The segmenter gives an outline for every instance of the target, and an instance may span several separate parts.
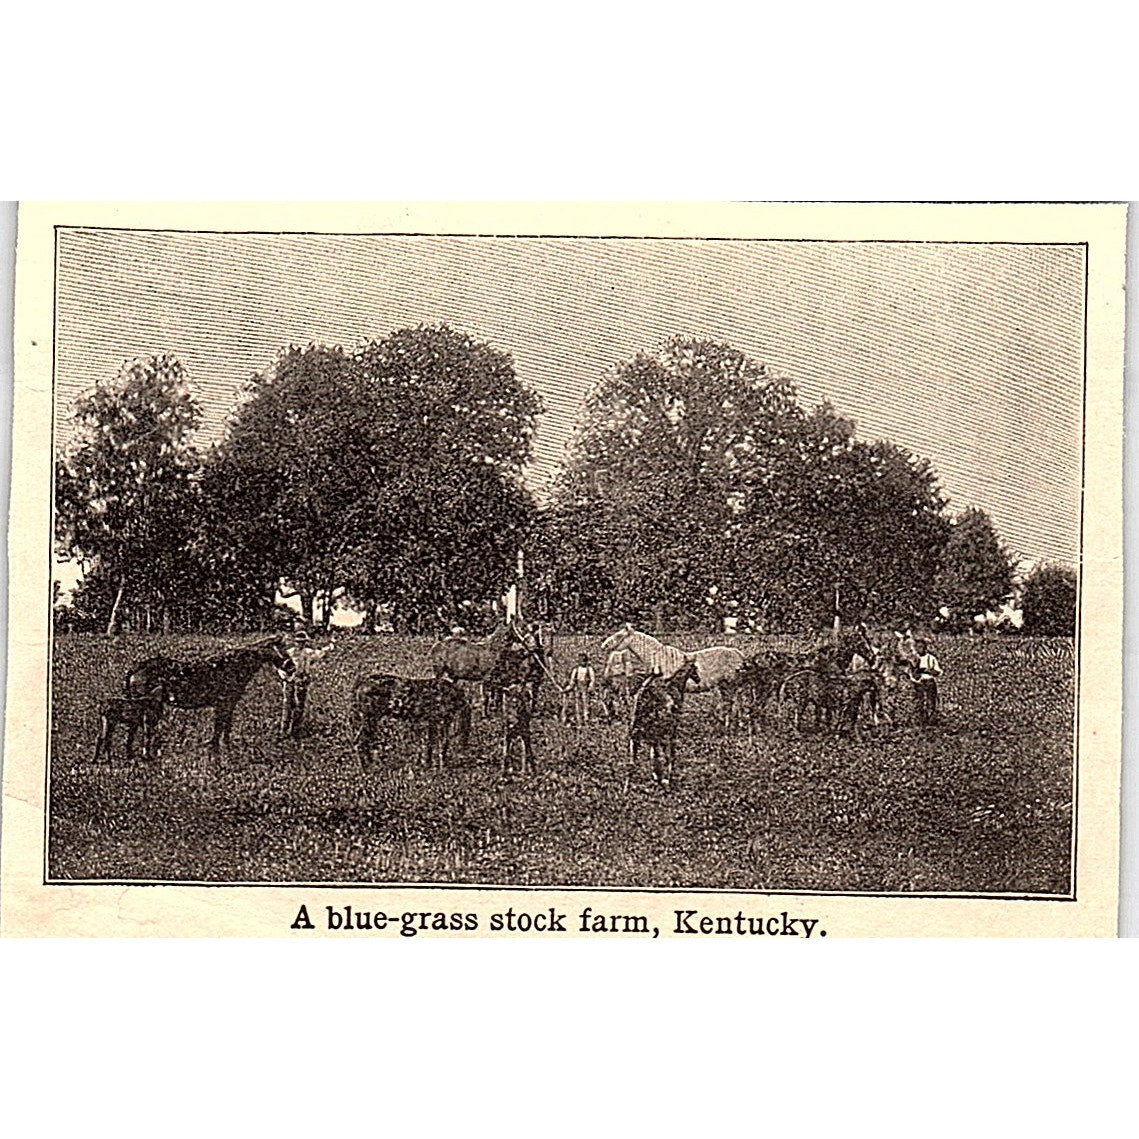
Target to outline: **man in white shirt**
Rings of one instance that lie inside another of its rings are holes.
[[[914,645],[919,660],[914,668],[917,717],[919,724],[935,724],[938,717],[938,679],[943,673],[936,656],[930,651],[927,641],[917,640]]]
[[[581,654],[576,665],[570,673],[569,686],[573,699],[575,724],[580,725],[589,722],[589,713],[590,697],[596,685],[596,676],[587,654]]]
[[[302,629],[293,634],[293,643],[286,651],[294,666],[294,672],[287,674],[278,668],[282,686],[282,712],[281,733],[283,737],[298,738],[300,734],[310,677],[310,667],[334,649],[334,642],[320,649],[310,646],[308,633]]]

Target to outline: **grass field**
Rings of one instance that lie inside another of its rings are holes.
[[[126,767],[118,740],[114,765],[92,765],[100,699],[119,693],[129,665],[156,652],[187,656],[219,650],[217,638],[58,637],[54,647],[48,868],[50,880],[121,880],[289,882],[452,882],[532,885],[1063,894],[1069,890],[1072,799],[1073,663],[1071,641],[945,639],[935,647],[944,669],[941,726],[917,730],[908,705],[892,730],[856,739],[774,727],[753,743],[716,734],[713,696],[692,696],[685,706],[678,752],[679,787],[662,793],[640,769],[627,796],[620,794],[627,735],[623,723],[562,726],[550,706],[534,726],[540,772],[525,778],[499,774],[496,722],[476,718],[471,747],[440,776],[417,767],[421,745],[393,726],[383,763],[363,774],[350,746],[347,712],[352,681],[365,667],[424,676],[428,641],[397,637],[345,638],[313,680],[304,739],[277,741],[278,686],[271,669],[260,673],[236,712],[234,756],[215,766],[207,753],[211,712],[169,712],[160,760]],[[569,637],[555,641],[556,669],[564,675],[580,650],[600,661],[599,638]],[[690,635],[676,641],[693,648],[713,640]],[[765,646],[740,636],[745,653]]]

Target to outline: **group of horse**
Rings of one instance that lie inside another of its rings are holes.
[[[768,652],[747,658],[738,648],[723,645],[686,652],[628,626],[601,642],[606,655],[596,694],[606,719],[622,718],[628,725],[628,776],[647,747],[654,780],[666,788],[673,784],[680,714],[689,693],[718,693],[721,730],[746,730],[749,739],[766,724],[773,709],[804,729],[813,711],[815,728],[856,731],[864,715],[873,726],[891,718],[892,699],[917,662],[912,637],[877,643],[864,628],[805,653]],[[453,741],[465,747],[471,732],[471,706],[461,682],[481,685],[483,716],[501,715],[501,765],[506,773],[519,752],[523,775],[535,765],[530,721],[538,711],[542,682],[549,679],[562,695],[561,716],[566,718],[568,689],[557,683],[540,640],[506,624],[479,641],[457,636],[434,644],[429,653],[430,678],[411,678],[369,669],[356,680],[351,695],[351,729],[354,748],[362,766],[373,763],[385,719],[417,725],[423,735],[425,766],[443,768]],[[277,635],[197,661],[155,656],[135,664],[126,675],[123,695],[108,699],[102,707],[95,761],[108,758],[115,728],[125,726],[128,761],[137,731],[143,730],[146,758],[154,758],[157,727],[167,709],[214,709],[210,752],[216,759],[229,746],[234,711],[256,673],[268,664],[286,679],[295,668],[286,637]]]

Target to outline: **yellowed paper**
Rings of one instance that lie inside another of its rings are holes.
[[[22,205],[17,252],[9,629],[0,928],[8,936],[582,936],[591,937],[1112,936],[1116,932],[1121,714],[1123,301],[1125,208],[1118,206],[67,204]],[[963,581],[984,559],[957,534],[990,526],[1009,562],[1009,588],[980,613]],[[186,695],[251,647],[262,655],[237,685],[231,736]],[[122,401],[132,374],[140,385],[167,381],[197,407],[192,431],[163,450],[171,420]],[[471,393],[493,373],[522,423],[518,460],[500,459]],[[1077,634],[1039,633],[1041,569],[1077,582]],[[496,708],[453,672],[477,652],[536,672],[506,676]],[[763,415],[777,398],[812,492],[756,459],[790,445]],[[939,496],[920,557],[898,484]],[[270,390],[309,394],[278,419],[248,410]],[[515,529],[504,485],[525,499],[529,529]],[[470,702],[467,741],[441,703]],[[424,406],[424,414],[390,410],[393,389]],[[163,465],[186,444],[183,483]],[[607,671],[622,651],[635,656],[631,674]],[[562,509],[560,537],[533,538]],[[85,442],[116,470],[76,458]],[[796,500],[778,514],[772,484]]]

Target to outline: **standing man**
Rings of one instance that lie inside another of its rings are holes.
[[[302,628],[293,634],[293,644],[286,650],[295,667],[290,675],[278,669],[282,685],[282,717],[280,735],[287,738],[299,739],[310,680],[310,667],[334,649],[334,641],[322,648],[315,648],[310,643],[308,633]]]
[[[589,708],[591,695],[596,687],[596,676],[588,655],[583,653],[579,656],[577,664],[570,673],[569,686],[573,699],[575,727],[589,722]]]
[[[938,716],[938,679],[943,673],[936,656],[929,649],[928,643],[924,640],[917,640],[914,647],[918,655],[918,662],[914,669],[915,675],[915,694],[917,709],[917,718],[920,725],[936,724]]]

